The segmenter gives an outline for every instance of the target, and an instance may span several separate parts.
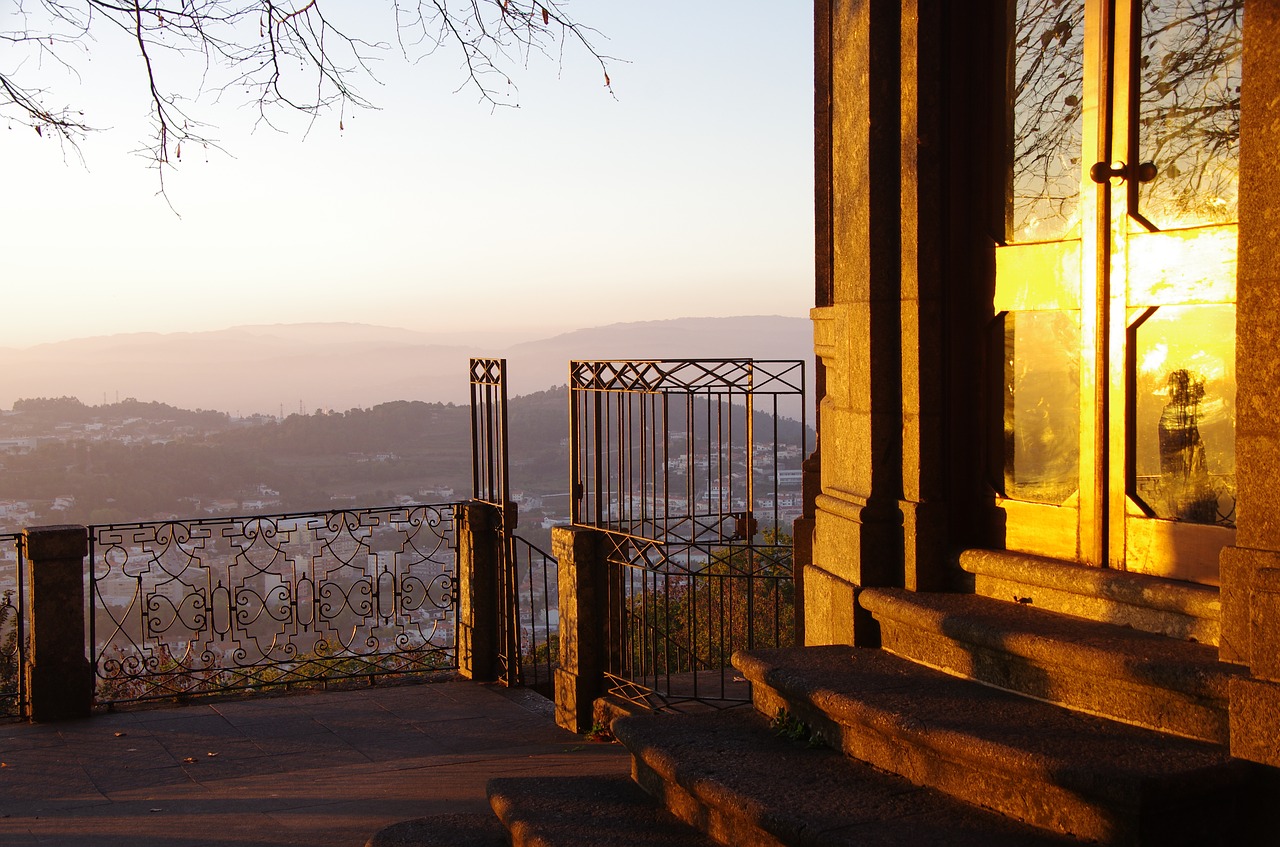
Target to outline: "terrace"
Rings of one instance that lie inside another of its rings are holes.
[[[485,812],[485,782],[494,775],[540,776],[627,773],[628,759],[618,745],[592,744],[554,725],[545,700],[526,691],[464,681],[443,681],[429,684],[391,685],[246,698],[104,714],[65,723],[0,725],[0,842],[11,845],[47,844],[65,847],[262,847],[285,845],[356,847],[387,825],[427,815]]]
[[[0,606],[0,705],[36,723],[3,726],[0,778],[5,787],[0,834],[32,843],[354,844],[399,819],[483,810],[485,779],[505,775],[626,775],[626,753],[576,736],[602,721],[596,699],[605,694],[616,711],[724,709],[749,703],[749,689],[728,663],[735,649],[796,643],[791,550],[778,472],[797,468],[810,440],[804,417],[804,364],[743,360],[574,363],[570,433],[575,498],[573,526],[554,530],[552,556],[520,536],[507,484],[505,362],[475,359],[472,368],[473,497],[468,501],[303,513],[34,528],[3,536],[0,583],[12,585]]]

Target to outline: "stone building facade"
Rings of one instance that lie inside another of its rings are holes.
[[[1280,766],[1280,448],[1280,266],[1275,247],[1280,241],[1280,5],[1276,0],[1128,2],[1005,0],[816,0],[816,306],[812,313],[819,370],[819,452],[810,464],[812,549],[802,575],[806,643],[877,646],[885,623],[860,599],[869,588],[976,594],[1213,645],[1226,676],[1230,751],[1239,758]]]

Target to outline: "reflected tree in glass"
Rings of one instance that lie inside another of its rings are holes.
[[[1136,495],[1159,518],[1205,524],[1234,525],[1235,485],[1235,401],[1236,385],[1234,359],[1235,306],[1226,304],[1160,308],[1137,328],[1135,433]]]
[[[1139,138],[1140,156],[1158,167],[1157,177],[1139,188],[1141,214],[1160,227],[1186,226],[1236,220],[1239,147],[1243,0],[1146,0],[1142,6]]]
[[[1010,56],[1010,171],[1006,207],[1006,236],[1009,242],[1047,241],[1078,236],[1083,118],[1083,76],[1084,0],[1017,0]]]

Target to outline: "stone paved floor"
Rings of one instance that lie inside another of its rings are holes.
[[[630,762],[621,746],[590,743],[555,726],[542,697],[469,682],[453,681],[288,695],[108,714],[59,725],[0,724],[0,845],[65,845],[69,847],[222,847],[265,847],[279,845],[359,847],[378,829],[392,822],[441,813],[487,811],[484,784],[491,776],[508,775],[627,773]]]

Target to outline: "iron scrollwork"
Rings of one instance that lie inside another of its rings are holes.
[[[100,703],[128,701],[455,667],[456,580],[455,503],[279,515],[105,525],[90,527],[92,570],[92,637]]]
[[[0,533],[0,574],[0,630],[0,715],[19,715],[22,711],[25,698],[23,675],[26,651],[24,586],[25,574],[22,535],[17,533]]]

